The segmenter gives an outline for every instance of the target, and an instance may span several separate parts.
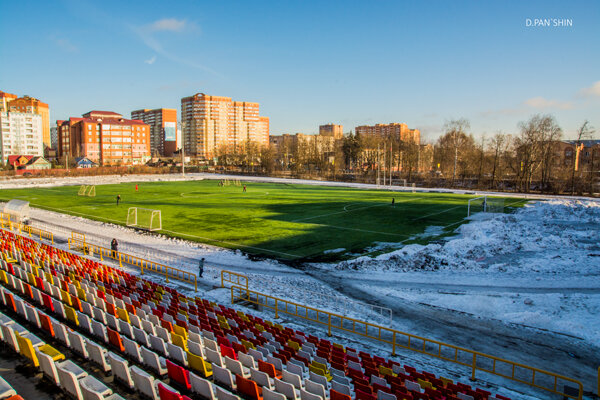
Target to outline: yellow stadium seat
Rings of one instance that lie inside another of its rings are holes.
[[[84,300],[82,301],[87,301],[87,297],[85,292],[82,288],[78,288],[77,291],[79,299]]]
[[[29,272],[27,274],[27,280],[29,284],[34,285],[35,285],[35,278],[33,274]]]
[[[426,389],[424,388],[434,389],[433,384],[432,386],[431,382],[423,380],[423,379],[418,378],[417,381],[417,383],[422,387],[420,388]]]
[[[128,323],[130,322],[129,314],[128,314],[127,310],[116,307],[117,317],[122,320]]]
[[[0,278],[4,283],[8,284],[8,277],[5,271],[4,270],[0,270]]]
[[[190,368],[197,372],[199,372],[204,378],[208,378],[213,375],[212,367],[210,363],[206,362],[202,357],[192,353],[188,351],[187,354],[187,358]]]
[[[379,371],[382,375],[387,376],[385,375],[396,376],[393,372],[393,370],[382,365],[379,366]]]
[[[45,279],[45,280],[49,282],[50,284],[54,284],[54,282],[53,275],[51,273],[47,272],[44,273]]]
[[[290,347],[296,351],[297,351],[301,348],[300,347],[299,343],[296,342],[290,339],[288,341],[289,348]]]
[[[61,289],[60,291],[61,295],[61,298],[62,302],[70,306],[72,306],[72,302],[69,293]]]
[[[173,327],[174,332],[178,335],[182,336],[186,341],[188,337],[188,335],[187,330],[181,326],[174,324]]]
[[[39,367],[39,362],[34,350],[31,340],[25,337],[19,335],[15,335],[16,337],[19,348],[19,352],[26,357],[30,359],[33,363],[35,367]]]
[[[244,339],[241,339],[241,342],[244,347],[248,350],[249,349],[256,349],[255,345],[248,341]]]
[[[317,366],[318,365],[322,365],[322,364],[313,361],[313,364],[309,365],[309,370],[314,373],[322,376],[326,377],[327,381],[331,381],[332,380],[332,376],[328,373],[326,369],[321,368]],[[317,365],[314,365],[316,363]]]
[[[49,356],[55,361],[58,361],[66,359],[65,358],[64,354],[63,354],[48,344],[45,344],[37,348],[39,351]]]
[[[72,322],[76,325],[78,326],[79,325],[78,321],[78,317],[76,313],[74,308],[64,305],[65,314],[67,319]]]
[[[440,376],[439,378],[444,384],[446,386],[449,384],[447,383],[453,384],[453,380],[443,377]]]
[[[187,340],[184,337],[173,332],[171,332],[171,339],[173,344],[181,348],[186,351],[188,350],[187,344]]]

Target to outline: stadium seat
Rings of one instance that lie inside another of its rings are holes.
[[[165,356],[168,356],[168,353],[166,345],[164,340],[157,336],[151,335],[149,336],[150,340],[151,348],[156,351]]]
[[[182,367],[175,364],[168,360],[166,362],[168,377],[170,378],[171,382],[175,382],[179,385],[189,391],[191,387],[189,380],[189,371]]]
[[[280,372],[276,370],[274,365],[270,363],[259,360],[258,359],[258,363],[259,371],[261,371],[266,373],[272,378],[282,379],[281,378],[281,372]]]
[[[237,387],[238,392],[247,399],[254,400],[262,400],[262,390],[257,386],[256,382],[236,374],[235,379]]]
[[[317,383],[309,379],[305,379],[304,383],[305,385],[305,390],[310,393],[318,396],[322,398],[323,399],[328,399],[328,396],[326,394],[326,390],[327,386]]]
[[[16,392],[9,383],[0,376],[0,399],[3,399],[8,398],[12,396],[16,396],[17,394]]]
[[[158,383],[158,390],[159,396],[161,400],[183,400],[182,396],[174,389],[162,383]]]
[[[350,387],[350,386],[340,383],[335,380],[331,380],[331,389],[335,390],[337,392],[350,396],[352,396],[352,391]]]
[[[84,337],[78,333],[74,331],[68,331],[69,338],[70,348],[87,359],[89,358],[89,354],[88,354]]]
[[[249,378],[250,376],[250,372],[248,368],[243,367],[240,361],[232,359],[225,355],[224,359],[225,363],[225,367],[231,371],[234,375],[237,374],[243,377],[244,378]]]
[[[125,337],[121,337],[124,346],[125,352],[128,356],[132,358],[135,362],[140,363],[142,362],[142,358],[140,350],[140,348],[136,342]]]
[[[108,372],[111,371],[111,367],[107,360],[108,355],[106,349],[99,345],[91,341],[87,341],[86,345],[86,349],[88,353],[91,360],[101,367],[104,372]]]
[[[297,396],[294,386],[290,383],[284,382],[283,380],[277,379],[275,381],[275,391],[279,393],[284,394],[288,399],[293,400],[298,400],[299,394],[299,392]]]
[[[39,349],[35,349],[36,355],[43,373],[47,378],[49,378],[52,383],[57,385],[59,382],[58,373],[56,368],[55,361],[48,354],[42,353]]]
[[[212,365],[206,361],[200,356],[196,355],[192,353],[188,352],[187,357],[188,363],[191,369],[199,373],[205,378],[211,377],[213,373],[212,370]]]
[[[309,392],[303,389],[301,389],[300,392],[300,399],[303,400],[326,400],[326,398],[320,396]]]
[[[273,389],[274,391],[274,382],[272,378],[271,379],[267,373],[266,373],[253,368],[251,368],[250,371],[250,378],[254,381],[260,386],[264,388]]]
[[[171,343],[166,343],[167,349],[169,356],[180,364],[184,366],[188,366],[187,355],[186,350],[182,349],[182,348]]]
[[[133,365],[130,370],[133,381],[134,382],[134,386],[139,392],[153,400],[158,400],[158,394],[156,386],[154,377],[139,368]]]
[[[127,361],[114,353],[109,351],[108,355],[108,359],[111,366],[111,370],[116,379],[120,381],[126,385],[130,388],[133,388],[133,383]]]
[[[141,352],[143,364],[149,367],[161,376],[163,376],[167,374],[166,362],[164,358],[161,357],[156,353],[142,346]]]
[[[211,382],[198,376],[191,372],[189,376],[190,378],[191,390],[195,393],[199,394],[201,396],[205,399],[210,400],[216,400],[215,392],[213,386]]]
[[[83,396],[80,387],[78,376],[83,375],[81,378],[87,377],[87,373],[83,372],[77,373],[80,369],[74,368],[74,363],[68,364],[70,362],[68,361],[57,365],[57,369],[60,386],[70,394],[77,399],[82,400]]]
[[[213,363],[212,365],[213,377],[215,383],[219,383],[232,390],[236,390],[236,385],[233,379],[231,372],[227,369],[223,367],[218,366]]]
[[[111,395],[113,391],[101,381],[93,377],[88,375],[79,381],[80,389],[84,400],[103,400],[106,396]]]

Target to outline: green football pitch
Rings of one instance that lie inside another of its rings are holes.
[[[361,254],[376,254],[410,243],[423,243],[449,235],[466,219],[468,199],[476,196],[435,193],[414,193],[294,184],[246,182],[247,193],[239,186],[219,186],[218,180],[176,182],[139,182],[139,191],[135,192],[135,183],[128,183],[96,186],[96,197],[78,196],[80,186],[0,190],[0,200],[20,199],[29,201],[31,206],[105,222],[126,225],[128,208],[135,207],[161,210],[162,220],[161,234],[244,251],[249,254],[286,260],[309,261],[330,261],[343,259]],[[524,205],[524,200],[506,198],[506,210]],[[121,204],[116,205],[116,195],[121,195]]]

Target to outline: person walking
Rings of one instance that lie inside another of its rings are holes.
[[[111,242],[112,258],[116,258],[116,254],[118,250],[118,243],[116,239],[117,238],[113,238]]]
[[[201,260],[199,262],[199,273],[198,275],[201,279],[204,271],[205,258],[201,258]]]
[[[136,184],[135,187],[135,191],[138,192],[138,184]]]
[[[395,205],[395,198],[392,198],[392,207],[396,206]]]
[[[244,185],[243,188],[243,192],[244,192],[248,191],[246,189],[246,185]]]
[[[116,202],[117,206],[118,206],[121,200],[121,196],[118,194],[116,197]]]

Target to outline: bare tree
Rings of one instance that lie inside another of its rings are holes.
[[[492,189],[495,185],[497,171],[499,167],[499,162],[501,154],[505,148],[505,146],[508,141],[506,135],[501,132],[497,132],[491,139],[490,144],[493,155],[493,161],[491,177],[491,185]]]
[[[445,136],[451,139],[451,144],[454,151],[454,161],[453,170],[452,183],[453,185],[456,178],[458,161],[459,161],[459,151],[464,150],[464,146],[467,140],[467,132],[470,128],[470,123],[466,118],[462,118],[457,120],[453,120],[446,122],[444,128],[445,132]]]
[[[572,168],[571,181],[571,195],[574,195],[575,189],[575,174],[578,169],[578,159],[577,154],[582,150],[583,146],[583,141],[587,139],[591,139],[595,131],[590,125],[588,120],[585,120],[581,127],[577,130],[577,136],[575,146],[575,150]]]

